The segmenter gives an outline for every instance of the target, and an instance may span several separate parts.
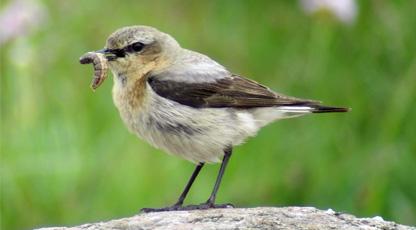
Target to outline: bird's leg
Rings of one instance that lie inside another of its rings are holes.
[[[183,191],[175,204],[171,206],[163,208],[145,208],[141,209],[141,212],[155,212],[168,211],[181,210],[184,200],[186,197],[193,183],[198,175],[204,164],[203,162],[200,162],[196,167],[191,176]]]
[[[204,165],[202,162],[197,165],[188,182],[182,193],[178,199],[174,206],[182,206],[183,203],[192,185],[200,171]]]
[[[215,183],[214,188],[209,198],[206,202],[205,204],[209,206],[209,207],[213,207],[215,206],[215,202],[216,196],[218,190],[224,173],[227,165],[232,153],[232,149],[231,148],[224,151],[224,157]],[[229,205],[219,205],[225,207]]]
[[[225,170],[232,153],[232,150],[233,149],[229,148],[224,151],[224,157],[215,183],[214,188],[209,198],[206,202],[199,205],[192,205],[184,207],[183,208],[183,209],[188,210],[199,209],[220,208],[230,208],[235,207],[231,204],[215,204],[216,195],[218,190]]]

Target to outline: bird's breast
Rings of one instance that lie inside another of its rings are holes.
[[[122,119],[129,129],[132,130],[138,114],[146,109],[146,100],[147,96],[146,87],[146,79],[144,76],[130,81],[128,77],[123,75],[116,75],[114,80],[113,91],[112,91],[114,103],[118,110]]]

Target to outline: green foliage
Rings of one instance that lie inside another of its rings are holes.
[[[306,98],[323,100],[325,104],[352,107],[352,112],[345,114],[321,114],[277,122],[263,129],[257,136],[235,150],[219,193],[219,202],[231,202],[241,207],[298,205],[332,209],[362,216],[382,216],[386,219],[408,224],[416,224],[416,61],[416,22],[414,1],[360,1],[358,18],[352,26],[344,25],[327,16],[307,16],[300,8],[297,1],[109,1],[48,1],[44,3],[49,14],[48,19],[37,31],[8,42],[1,47],[1,225],[1,229],[25,229],[42,226],[71,225],[136,214],[141,207],[159,207],[173,203],[193,170],[192,164],[154,149],[128,132],[122,123],[111,99],[111,78],[93,94],[88,86],[92,75],[92,66],[81,66],[78,62],[79,56],[88,51],[102,48],[107,36],[119,27],[136,24],[151,25],[174,36],[185,47],[207,54],[234,72],[258,81],[281,93]],[[203,170],[190,193],[187,203],[197,203],[205,201],[211,191],[219,165],[210,165]]]

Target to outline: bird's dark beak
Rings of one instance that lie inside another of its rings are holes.
[[[100,53],[105,54],[111,53],[112,52],[108,49],[105,48],[100,50],[95,51],[96,53]]]
[[[113,50],[105,48],[100,50],[95,51],[96,53],[100,53],[105,55],[105,56],[108,61],[112,61],[116,59],[117,57],[117,56],[113,51]]]

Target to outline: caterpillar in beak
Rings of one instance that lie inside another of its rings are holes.
[[[107,76],[108,70],[108,65],[107,60],[105,56],[105,54],[94,52],[87,52],[87,53],[81,56],[79,60],[81,64],[93,64],[94,72],[93,78],[91,83],[90,86],[93,91],[94,91],[103,83]]]

